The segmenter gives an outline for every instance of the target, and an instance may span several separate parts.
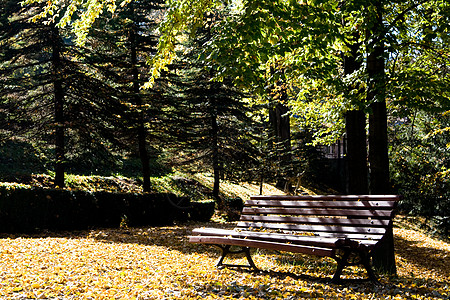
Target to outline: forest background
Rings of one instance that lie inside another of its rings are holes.
[[[28,181],[37,173],[55,187],[64,188],[71,174],[133,177],[141,183],[143,193],[152,191],[151,177],[169,174],[175,169],[188,173],[211,171],[213,178],[212,198],[220,199],[220,180],[272,182],[292,193],[300,183],[336,193],[397,193],[405,196],[400,206],[404,212],[426,216],[446,235],[450,226],[449,125],[449,45],[450,4],[446,1],[204,1],[88,1],[84,2],[0,0],[0,168],[3,181]],[[334,161],[327,158],[323,149],[336,144],[344,145]]]

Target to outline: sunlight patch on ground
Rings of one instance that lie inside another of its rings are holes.
[[[260,195],[260,183],[253,182],[251,183],[245,182],[235,183],[225,180],[220,182],[220,188],[223,193],[228,196],[233,197],[240,197],[245,200],[250,198],[250,196],[256,195]],[[276,188],[272,184],[263,183],[262,192],[263,195],[281,195],[285,194],[283,191]],[[207,173],[203,173],[201,174],[197,174],[193,177],[200,182],[210,187],[214,186],[213,185],[214,179],[212,175]]]

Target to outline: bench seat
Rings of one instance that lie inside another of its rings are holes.
[[[223,263],[225,256],[234,253],[245,253],[249,264],[243,266],[257,269],[250,255],[249,248],[259,248],[330,257],[336,260],[339,265],[331,281],[339,282],[342,271],[346,266],[360,264],[364,266],[371,280],[376,281],[376,276],[371,267],[370,260],[372,252],[384,238],[388,230],[392,230],[392,221],[394,214],[394,210],[400,197],[396,195],[314,195],[292,196],[253,196],[245,202],[239,221],[234,229],[200,228],[194,229],[189,237],[189,242],[215,245],[222,249],[222,254],[216,266],[237,266]]]

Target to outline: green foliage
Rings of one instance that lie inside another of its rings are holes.
[[[256,112],[255,107],[251,107],[245,94],[239,88],[235,87],[229,78],[218,81],[213,80],[215,72],[214,62],[207,66],[197,57],[211,37],[211,26],[217,22],[222,16],[220,11],[209,14],[209,23],[197,30],[197,34],[190,40],[183,45],[185,50],[175,62],[170,66],[173,71],[165,73],[161,78],[168,81],[169,88],[163,89],[165,104],[164,111],[167,115],[164,120],[166,126],[168,139],[165,145],[172,156],[173,163],[180,165],[186,170],[213,170],[221,174],[222,179],[224,174],[228,179],[247,177],[258,163],[257,136],[260,124],[250,117]]]
[[[45,154],[41,152],[30,144],[26,142],[8,140],[0,144],[0,179],[5,180],[9,180],[14,177],[18,179],[22,176],[28,176],[34,172],[45,172],[47,161]]]
[[[121,148],[133,156],[140,157],[144,191],[149,191],[150,163],[151,156],[155,156],[160,152],[155,149],[158,143],[161,127],[159,123],[161,112],[161,104],[156,100],[160,98],[158,91],[151,89],[142,89],[143,85],[148,81],[149,69],[145,61],[156,52],[158,36],[155,30],[163,7],[163,1],[135,1],[123,7],[117,7],[112,18],[103,15],[94,22],[90,35],[86,42],[86,47],[92,50],[88,60],[99,66],[99,72],[95,74],[102,78],[113,90],[112,96],[122,104],[121,109],[113,112],[119,126],[116,129],[116,134],[122,142]]]
[[[110,163],[114,163],[113,151],[117,149],[118,142],[115,133],[117,124],[115,114],[122,108],[119,103],[109,96],[113,90],[93,74],[97,72],[93,63],[86,60],[87,50],[74,47],[72,37],[63,30],[58,29],[54,22],[31,23],[31,18],[44,9],[39,3],[22,7],[18,1],[10,0],[1,0],[5,7],[1,12],[5,21],[0,28],[1,45],[0,52],[0,97],[2,106],[1,111],[5,117],[0,123],[0,129],[4,139],[11,138],[32,142],[34,146],[47,155],[53,153],[53,162],[46,167],[60,166],[73,167],[77,158],[87,164],[94,164],[99,161]]]
[[[45,147],[39,147],[28,142],[13,140],[5,140],[0,146],[0,180],[10,182],[30,182],[32,174],[46,174],[54,176],[52,161],[54,154],[52,150]],[[77,184],[82,182],[90,189],[96,181],[96,176],[122,176],[130,178],[137,178],[141,177],[141,163],[138,158],[116,154],[112,155],[110,159],[102,159],[95,156],[89,156],[88,153],[82,153],[74,158],[67,164],[66,185],[70,188],[80,188]],[[164,164],[161,158],[157,157],[152,157],[150,161],[151,176],[156,177],[171,173],[170,167]],[[46,178],[46,181],[50,186],[51,178]],[[89,179],[80,175],[92,175]],[[81,176],[86,179],[81,180]]]
[[[448,85],[450,84],[450,79],[448,73],[448,50],[450,13],[450,5],[441,1],[428,1],[421,5],[408,3],[409,7],[402,4],[392,3],[386,16],[387,21],[392,23],[391,34],[389,38],[389,50],[390,58],[387,66],[389,79],[387,91],[391,94],[392,100],[396,105],[428,111],[443,111],[448,110],[450,106]]]
[[[437,216],[445,217],[450,215],[450,144],[449,136],[447,132],[450,125],[450,120],[448,112],[444,114],[438,114],[419,112],[414,111],[392,126],[395,134],[391,150],[391,176],[400,194],[404,195],[402,207],[405,211],[415,214],[424,215],[428,217]]]

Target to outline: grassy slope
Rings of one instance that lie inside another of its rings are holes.
[[[197,174],[191,176],[179,173],[176,173],[165,176],[151,178],[152,188],[153,192],[169,192],[184,196],[190,196],[193,200],[198,201],[204,200],[210,197],[213,179],[209,174]],[[142,191],[140,180],[119,176],[93,176],[72,175],[66,175],[66,187],[72,189],[78,189],[94,191],[129,192],[138,193]],[[243,199],[247,199],[252,195],[257,195],[260,191],[260,187],[259,183],[249,183],[245,182],[239,183],[227,181],[222,181],[220,188],[223,197],[239,197]],[[25,183],[33,185],[48,187],[52,186],[52,177],[48,175],[32,175]],[[269,195],[276,194],[284,194],[284,192],[276,188],[272,184],[263,183],[263,194]],[[304,191],[314,194],[311,190],[303,188]]]

